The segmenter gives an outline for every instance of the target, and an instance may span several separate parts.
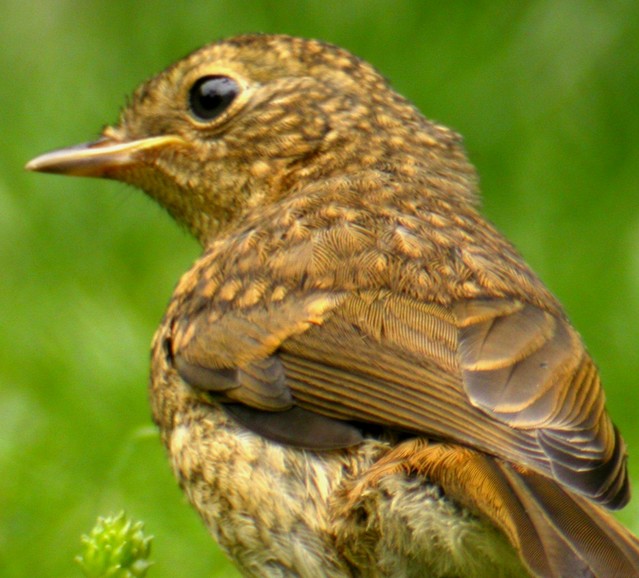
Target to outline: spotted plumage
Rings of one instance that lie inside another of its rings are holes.
[[[28,165],[34,170],[113,178],[141,187],[202,243],[203,254],[180,280],[153,343],[150,392],[153,413],[178,481],[218,542],[246,576],[360,577],[451,576],[626,577],[639,575],[639,543],[606,510],[623,506],[629,499],[625,444],[607,415],[597,369],[558,303],[514,249],[479,212],[475,174],[455,133],[426,119],[371,66],[339,48],[321,42],[281,36],[249,35],[212,44],[183,59],[139,88],[114,127],[107,128],[98,142],[45,155]]]

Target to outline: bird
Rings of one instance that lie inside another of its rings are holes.
[[[342,48],[321,41],[274,34],[246,34],[205,45],[138,87],[116,122],[103,129],[97,140],[44,154],[26,164],[31,171],[114,179],[142,189],[199,241],[203,252],[179,281],[152,344],[150,390],[152,413],[177,481],[215,539],[244,576],[261,577],[605,577],[639,577],[639,540],[610,514],[630,501],[626,445],[608,415],[598,369],[560,304],[505,237],[481,213],[477,177],[458,134],[427,118],[370,64]]]

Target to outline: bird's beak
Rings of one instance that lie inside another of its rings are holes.
[[[120,141],[106,130],[105,135],[99,139],[95,141],[53,151],[34,158],[25,165],[26,170],[77,176],[103,177],[108,178],[116,175],[118,171],[124,168],[132,168],[148,163],[155,153],[166,146],[183,141],[175,136],[159,136],[130,141]]]

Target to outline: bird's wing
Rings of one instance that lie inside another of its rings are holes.
[[[506,299],[469,300],[446,307],[384,290],[333,292],[319,289],[287,293],[286,298],[246,307],[209,308],[174,319],[173,356],[180,375],[193,387],[211,392],[230,403],[228,410],[248,427],[272,439],[304,447],[321,449],[345,446],[360,441],[358,430],[350,424],[371,424],[461,443],[538,471],[609,507],[621,506],[629,498],[624,445],[606,413],[597,372],[580,339],[566,321],[528,304]]]

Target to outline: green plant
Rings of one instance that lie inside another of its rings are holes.
[[[143,578],[152,564],[148,559],[150,553],[153,536],[146,536],[143,531],[144,525],[141,521],[134,522],[127,517],[123,511],[116,516],[100,517],[89,535],[82,535],[82,553],[75,558],[87,578]]]

